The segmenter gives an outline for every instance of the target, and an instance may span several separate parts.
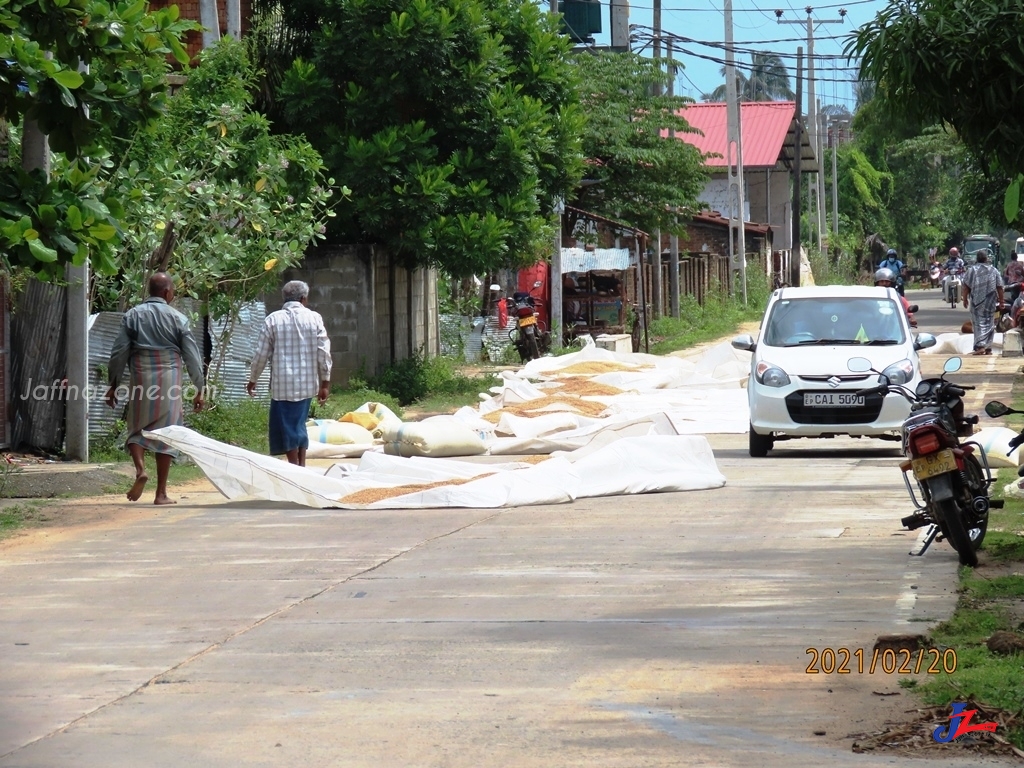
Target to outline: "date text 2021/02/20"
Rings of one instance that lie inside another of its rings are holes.
[[[805,671],[808,674],[874,674],[879,672],[887,674],[918,674],[923,672],[927,674],[952,674],[957,668],[957,655],[954,649],[923,648],[916,651],[890,648],[882,650],[876,647],[869,656],[860,648],[853,650],[846,648],[819,648],[810,647],[804,652],[812,658]]]

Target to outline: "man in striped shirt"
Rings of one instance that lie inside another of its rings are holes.
[[[269,432],[270,454],[275,455],[285,454],[290,463],[304,466],[308,439],[306,424],[313,395],[322,405],[328,397],[332,362],[329,340],[321,315],[307,307],[309,288],[303,281],[289,281],[282,289],[284,303],[281,309],[270,314],[266,319],[258,340],[256,352],[251,364],[250,379],[246,388],[250,396],[255,396],[256,383],[269,361],[271,367]]]

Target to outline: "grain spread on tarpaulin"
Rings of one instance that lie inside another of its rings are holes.
[[[387,499],[446,486],[459,486],[489,476],[494,473],[486,473],[475,477],[461,479],[457,478],[429,483],[409,484],[383,488],[369,488],[357,491],[339,499],[340,503],[357,504],[370,504]]]

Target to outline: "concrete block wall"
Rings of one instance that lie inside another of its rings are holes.
[[[422,349],[429,357],[439,354],[437,283],[435,270],[418,270],[411,272],[391,265],[386,253],[371,245],[322,246],[309,252],[301,265],[284,272],[280,285],[292,279],[304,280],[310,287],[309,306],[322,315],[331,341],[333,358],[332,383],[346,385],[350,377],[356,374],[366,377],[378,375],[392,360],[401,360]],[[281,294],[265,297],[268,313],[281,307]]]

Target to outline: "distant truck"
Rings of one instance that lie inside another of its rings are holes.
[[[965,238],[961,251],[961,255],[966,264],[972,264],[976,259],[976,255],[979,250],[985,249],[989,249],[989,263],[994,264],[1000,263],[1000,242],[998,238],[994,236],[986,234],[975,234]]]

